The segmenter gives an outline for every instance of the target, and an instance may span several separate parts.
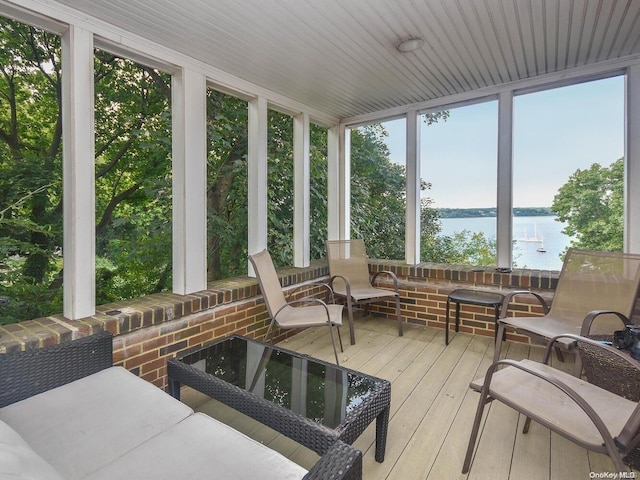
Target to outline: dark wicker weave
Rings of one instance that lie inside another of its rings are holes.
[[[578,342],[578,347],[583,363],[583,367],[587,381],[611,392],[635,402],[640,401],[640,363],[637,369],[630,363],[614,355],[608,354],[607,349],[600,348],[585,342]],[[636,469],[640,469],[640,444],[623,459],[626,464]],[[613,335],[592,335],[587,338],[599,341],[613,342]]]
[[[38,349],[0,354],[0,408],[32,396],[74,381],[112,366],[112,335],[107,332],[101,332],[97,334],[66,343]]]
[[[391,387],[390,382],[341,367],[337,368],[357,376],[366,377],[375,381],[376,389],[360,404],[348,413],[340,425],[333,429],[317,423],[290,410],[204,372],[182,362],[182,356],[168,361],[169,393],[179,399],[181,384],[189,386],[270,427],[321,455],[325,454],[338,439],[351,445],[373,420],[376,420],[376,449],[375,458],[379,463],[384,460],[390,408]],[[289,350],[273,347],[294,357],[303,358],[300,354]],[[311,359],[315,362],[335,368],[337,366],[315,359]],[[237,337],[249,341],[254,341],[243,337]]]
[[[362,455],[360,451],[341,441],[336,441],[326,454],[322,456],[303,478],[305,480],[362,480]]]

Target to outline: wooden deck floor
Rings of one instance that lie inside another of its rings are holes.
[[[403,337],[398,337],[394,322],[369,317],[357,321],[357,345],[348,345],[348,330],[343,328],[345,351],[340,356],[342,365],[392,381],[391,412],[385,462],[377,463],[374,459],[374,423],[370,426],[354,444],[363,454],[363,478],[370,480],[394,479],[403,480],[421,479],[436,480],[463,478],[489,480],[523,479],[528,480],[610,478],[614,477],[594,477],[593,473],[615,472],[613,465],[607,456],[586,451],[534,422],[527,436],[521,433],[524,418],[497,401],[489,406],[471,470],[468,475],[462,475],[461,470],[471,427],[479,395],[467,388],[470,381],[484,374],[491,362],[493,339],[455,333],[449,347],[444,346],[444,330],[423,327],[407,326]],[[186,390],[182,399],[198,410],[209,414],[279,451],[308,469],[318,458],[314,453],[250,419],[196,392]],[[283,342],[283,347],[333,362],[333,352],[329,337],[324,329],[309,329]],[[542,348],[506,343],[503,350],[509,358],[542,358]]]

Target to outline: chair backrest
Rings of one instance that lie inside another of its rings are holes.
[[[640,255],[615,252],[603,252],[569,249],[566,255],[552,303],[549,316],[559,318],[573,325],[581,325],[587,313],[594,310],[613,310],[624,314],[630,319],[636,303],[640,281]],[[620,320],[603,316],[594,323],[591,333],[608,333],[621,328]]]
[[[284,306],[287,304],[277,273],[270,255],[266,249],[258,253],[248,256],[254,268],[265,303],[270,316],[273,320],[275,314]]]
[[[352,240],[343,240],[327,241],[326,245],[330,272],[330,276],[341,275],[348,279],[352,287],[365,286],[370,288],[371,285],[365,245],[363,239],[354,239]],[[335,288],[340,288],[342,280],[338,279],[334,281]]]

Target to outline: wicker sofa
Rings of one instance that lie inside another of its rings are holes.
[[[138,480],[149,479],[198,478],[233,479],[244,478],[277,479],[362,479],[362,459],[359,451],[339,441],[308,471],[256,441],[210,417],[194,411],[156,387],[122,368],[112,366],[112,340],[110,334],[104,332],[53,347],[0,355],[0,478],[60,480],[132,478]]]

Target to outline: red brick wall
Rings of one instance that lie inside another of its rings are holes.
[[[205,311],[178,318],[170,322],[118,335],[114,340],[114,364],[121,365],[145,379],[161,387],[166,387],[166,361],[181,352],[209,343],[216,339],[233,334],[243,335],[252,338],[263,339],[270,322],[266,307],[261,296],[240,300]],[[271,334],[276,342],[295,334],[298,330],[276,330]],[[299,290],[296,296],[321,295],[321,291],[316,286]]]
[[[393,262],[377,262],[373,261],[370,268],[375,272],[386,270],[392,271],[398,278],[400,284],[401,310],[402,319],[409,323],[445,329],[447,296],[458,288],[483,290],[505,294],[515,290],[533,290],[542,295],[549,304],[552,300],[553,290],[557,284],[558,272],[530,271],[521,270],[514,273],[495,273],[493,268],[480,269],[475,267],[465,267],[445,265],[427,268],[400,266],[395,266]],[[462,304],[460,308],[460,331],[473,334],[491,337],[495,336],[495,310],[491,307],[486,307]],[[518,295],[510,304],[508,315],[534,316],[543,314],[543,309],[539,302],[530,295]],[[395,306],[391,301],[382,306],[372,305],[370,310],[394,320]],[[530,342],[529,337],[509,332],[506,339],[526,343]],[[455,308],[453,303],[450,308],[450,329],[454,328]],[[385,280],[381,274],[379,287],[392,288],[391,281]],[[533,284],[538,285],[534,290],[529,287]]]

